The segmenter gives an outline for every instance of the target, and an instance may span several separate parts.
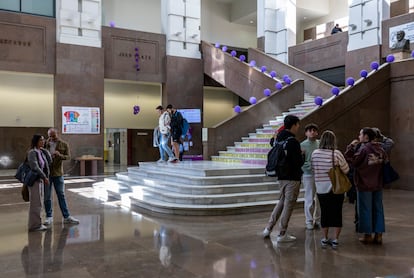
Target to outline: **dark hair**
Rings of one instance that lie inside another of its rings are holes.
[[[376,133],[375,132],[372,128],[367,127],[363,127],[365,128],[362,128],[362,133],[363,135],[367,135],[369,140],[369,141],[373,141],[376,137]]]
[[[156,110],[163,110],[163,107],[160,105],[156,107]]]
[[[301,120],[296,116],[294,115],[286,115],[284,119],[284,123],[285,129],[292,129],[290,128]]]
[[[168,104],[166,108],[167,109],[172,109],[174,107],[170,104]]]
[[[379,128],[373,127],[372,129],[375,133],[375,139],[379,140],[377,141],[382,141],[384,140],[384,136],[381,132]]]
[[[37,144],[39,141],[43,136],[38,134],[34,134],[36,135],[33,135],[31,142],[31,148],[33,148],[37,146]]]
[[[333,131],[327,130],[322,133],[319,145],[320,150],[321,149],[327,149],[334,150],[337,148],[336,137],[336,136]]]
[[[318,131],[318,125],[315,124],[315,123],[311,123],[305,126],[305,132],[309,130],[315,129],[314,130]]]

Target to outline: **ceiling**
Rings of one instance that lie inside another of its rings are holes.
[[[297,23],[300,24],[305,22],[314,20],[328,14],[326,10],[322,9],[310,9],[302,7],[297,7],[296,11]],[[243,14],[237,16],[237,18],[234,18],[232,22],[239,24],[251,26],[256,24],[257,18],[257,8],[253,11],[247,11]],[[244,1],[236,0],[215,0],[216,2],[224,4],[233,5],[238,5],[243,4]],[[255,1],[253,0],[246,0],[249,1]]]

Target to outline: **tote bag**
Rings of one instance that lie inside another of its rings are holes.
[[[332,185],[332,190],[334,194],[343,194],[347,192],[351,189],[352,186],[346,174],[343,173],[339,166],[335,166],[334,161],[334,150],[332,153],[332,167],[329,171],[328,174],[330,178]]]

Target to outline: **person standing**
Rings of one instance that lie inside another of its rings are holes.
[[[315,181],[317,193],[321,209],[321,222],[323,237],[321,240],[321,246],[324,247],[331,244],[333,248],[337,248],[339,243],[338,242],[342,227],[342,209],[344,198],[344,194],[334,194],[332,191],[332,183],[328,174],[329,170],[335,165],[340,167],[341,171],[345,174],[347,174],[349,170],[349,166],[341,152],[337,149],[336,136],[332,131],[326,130],[322,135],[320,141],[319,148],[312,153],[311,162],[315,177]],[[329,240],[329,228],[334,227],[335,233],[333,240]]]
[[[294,207],[296,203],[300,188],[300,183],[302,175],[303,156],[302,155],[299,141],[295,139],[295,136],[298,132],[300,121],[298,117],[293,115],[287,115],[284,119],[284,129],[277,135],[276,142],[287,141],[285,153],[286,153],[286,159],[285,161],[287,170],[281,173],[278,173],[278,179],[280,187],[280,197],[278,202],[272,212],[267,225],[263,231],[262,234],[264,238],[268,238],[279,218],[280,218],[280,230],[277,238],[277,242],[290,242],[296,240],[296,237],[287,233],[288,224]]]
[[[179,148],[180,145],[182,132],[183,118],[180,112],[175,109],[170,103],[166,108],[169,113],[170,113],[171,117],[171,124],[170,122],[171,130],[171,138],[172,148],[175,156],[177,159],[180,155],[180,151]],[[178,162],[178,160],[175,161]]]
[[[338,23],[336,24],[335,25],[331,32],[331,35],[342,32],[342,29],[340,28]]]
[[[156,109],[159,115],[159,128],[161,139],[160,137],[160,142],[159,146],[160,150],[160,160],[157,161],[160,162],[164,162],[165,160],[164,154],[166,153],[168,157],[168,162],[174,162],[178,160],[168,145],[168,141],[170,137],[171,129],[171,120],[169,112],[165,111],[161,105],[160,105],[156,107]]]
[[[354,180],[357,190],[358,232],[364,235],[358,240],[364,244],[371,243],[382,244],[382,235],[385,231],[385,225],[383,205],[383,167],[384,163],[387,159],[387,155],[380,143],[375,142],[376,134],[372,128],[366,127],[360,130],[358,140],[353,140],[347,147],[345,154],[346,159],[355,169],[354,176]],[[374,238],[371,237],[374,232]]]
[[[305,161],[302,167],[303,174],[302,179],[303,186],[305,191],[304,200],[304,205],[305,221],[306,229],[311,230],[320,226],[320,211],[319,202],[316,196],[316,192],[315,181],[311,163],[311,159],[313,151],[319,147],[319,140],[317,139],[318,133],[318,125],[312,123],[305,126],[305,134],[307,138],[301,144],[302,153],[303,153],[305,157]]]
[[[53,222],[53,211],[52,190],[52,186],[54,187],[58,200],[59,205],[62,215],[64,219],[63,222],[67,224],[79,224],[79,220],[71,216],[69,212],[65,195],[63,164],[62,161],[70,159],[70,152],[69,145],[64,141],[59,138],[57,129],[51,127],[48,131],[48,139],[46,143],[46,149],[51,153],[52,157],[52,162],[50,172],[50,186],[45,187],[44,202],[46,214],[46,218],[45,225],[51,225]]]
[[[36,172],[38,174],[38,178],[32,186],[28,186],[30,199],[29,209],[28,230],[31,231],[44,231],[48,228],[42,224],[41,212],[43,207],[44,189],[49,187],[49,164],[51,163],[52,159],[49,152],[43,148],[45,140],[43,136],[35,134],[37,135],[33,135],[31,142],[31,149],[28,151],[27,158],[28,163],[32,171]]]

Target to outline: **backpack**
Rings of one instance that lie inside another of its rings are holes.
[[[181,133],[183,137],[184,135],[184,138],[187,133],[190,127],[189,123],[188,122],[185,118],[182,118],[182,122],[181,129],[182,133]]]
[[[289,139],[294,137],[288,137],[288,138],[282,141],[276,141],[274,142],[274,146],[272,148],[268,153],[267,158],[267,162],[265,172],[266,175],[270,177],[278,177],[281,172],[286,172],[287,170],[286,157],[287,153],[286,149],[286,145]]]

